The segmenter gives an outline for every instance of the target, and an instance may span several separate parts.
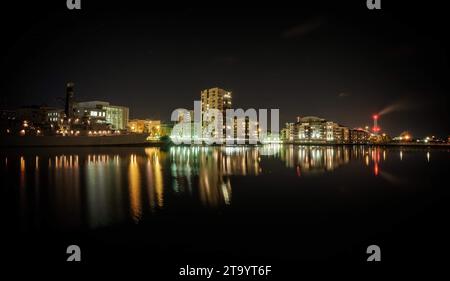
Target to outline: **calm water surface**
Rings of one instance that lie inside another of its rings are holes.
[[[210,258],[219,260],[223,257],[247,260],[333,260],[336,256],[356,261],[363,257],[367,243],[377,243],[388,249],[393,258],[408,253],[408,243],[415,241],[425,253],[428,247],[424,240],[436,239],[445,234],[439,221],[446,219],[447,204],[444,180],[449,166],[449,150],[424,148],[393,148],[358,146],[319,146],[269,145],[258,147],[173,147],[166,150],[156,147],[2,149],[0,166],[2,179],[1,196],[3,223],[11,235],[10,240],[22,239],[26,248],[38,240],[52,245],[55,252],[68,243],[76,242],[91,250],[91,260],[105,255],[110,247],[119,245],[120,251],[130,254],[126,259],[141,255],[135,249],[150,250],[161,258],[172,256],[195,258],[200,261]]]

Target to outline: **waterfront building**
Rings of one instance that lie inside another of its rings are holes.
[[[128,130],[135,133],[145,133],[149,134],[149,138],[156,139],[160,137],[161,135],[161,122],[160,120],[140,119],[131,119],[128,123]]]
[[[292,142],[294,141],[295,131],[295,123],[291,122],[287,122],[289,123],[285,123],[285,129],[284,127],[281,131],[281,139],[286,142]]]
[[[74,114],[75,118],[81,119],[85,122],[89,122],[90,125],[99,124],[97,125],[103,124],[107,124],[106,117],[106,110],[103,109],[103,106],[109,105],[109,103],[100,101],[88,101],[86,102],[79,102],[75,104],[74,109]]]
[[[326,124],[326,141],[329,142],[344,143],[348,143],[349,141],[349,128],[342,126],[337,123],[331,121],[327,121]]]
[[[160,136],[162,137],[166,137],[171,135],[173,128],[174,124],[171,122],[169,123],[161,123],[160,126]]]
[[[360,128],[356,128],[354,129],[350,129],[349,134],[350,132],[350,142],[354,144],[365,144],[370,142],[371,133],[368,130]]]
[[[47,107],[41,106],[24,106],[26,107],[21,107],[15,110],[6,110],[2,111],[1,121],[2,133],[17,135],[17,134],[22,135],[42,133],[42,129],[46,124],[47,119],[46,116],[46,111]]]
[[[393,138],[394,141],[401,142],[409,142],[413,141],[413,138],[410,132],[406,131],[402,132],[399,136]]]
[[[106,113],[106,122],[111,125],[112,129],[115,130],[126,130],[128,124],[129,116],[129,109],[128,107],[113,105],[108,105],[103,107]]]
[[[46,118],[48,123],[57,123],[62,119],[65,117],[65,110],[58,108],[48,108],[46,111]]]
[[[94,123],[103,124],[109,124],[113,130],[126,130],[128,125],[129,115],[129,108],[122,106],[112,105],[108,102],[102,101],[88,101],[84,102],[79,102],[75,104],[75,109],[74,111],[77,118],[86,118],[91,119]]]
[[[290,137],[294,142],[307,143],[345,143],[349,142],[349,137],[350,137],[348,128],[332,121],[329,121],[325,119],[314,116],[307,116],[305,117],[297,117],[297,122],[293,126],[289,124],[289,130],[285,130],[285,136],[288,132]]]
[[[308,116],[306,117],[297,117],[296,129],[296,133],[294,141],[303,142],[325,142],[325,135],[326,121],[325,119],[313,116]]]
[[[206,121],[207,119],[206,112],[210,109],[217,109],[222,115],[223,130],[218,132],[213,130],[211,137],[217,138],[222,136],[224,142],[228,139],[238,140],[238,133],[242,129],[244,142],[249,142],[249,140],[257,140],[259,136],[259,126],[257,120],[250,120],[249,116],[241,117],[230,117],[231,119],[227,121],[226,112],[227,109],[232,109],[232,93],[233,92],[216,87],[201,91],[201,103],[202,125],[202,130],[206,129],[210,122]]]
[[[206,114],[209,109],[215,109],[219,110],[222,114],[222,118],[223,128],[222,132],[216,132],[214,129],[211,137],[217,138],[218,137],[226,137],[226,120],[225,118],[227,109],[231,109],[232,105],[232,92],[216,87],[214,88],[206,89],[201,91],[201,105],[202,123],[202,127],[205,128],[209,125]]]
[[[2,110],[4,109],[0,110],[0,135],[7,135],[11,134],[16,131],[17,131],[18,126],[18,122],[16,118],[16,111],[14,110]]]
[[[233,124],[233,129],[232,134],[234,135],[226,135],[227,140],[228,139],[234,139],[238,140],[239,132],[239,125],[243,131],[244,139],[244,143],[250,142],[248,141],[250,140],[257,141],[259,138],[259,125],[257,121],[252,120],[247,116],[243,117],[245,118],[241,118],[235,117],[232,124]]]
[[[33,131],[48,135],[54,134],[57,128],[56,124],[60,123],[65,116],[65,110],[59,108],[43,106],[24,106],[26,107],[21,107],[15,110],[3,110],[1,116],[1,123],[2,133],[5,129],[8,134],[16,134],[22,132],[22,134]]]
[[[105,135],[113,132],[120,133],[120,130],[127,130],[129,111],[127,107],[111,105],[107,102],[97,101],[75,102],[74,97],[74,83],[70,82],[66,84],[65,104],[63,109],[59,108],[44,106],[28,106],[19,108],[10,112],[10,114],[2,114],[2,126],[8,134],[33,135],[56,135],[54,134],[62,135],[97,134]]]
[[[45,107],[39,106],[26,106],[24,107],[18,108],[16,111],[16,116],[18,120],[22,121],[26,121],[30,124],[38,125],[43,123],[46,122],[47,118],[45,110]]]
[[[201,96],[202,114],[208,109],[217,109],[221,111],[225,115],[226,109],[231,109],[232,103],[232,93],[229,91],[217,87],[213,88],[207,89],[201,91]]]

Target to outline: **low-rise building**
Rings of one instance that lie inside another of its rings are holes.
[[[371,133],[367,130],[360,128],[354,128],[356,129],[352,129],[349,131],[350,137],[350,142],[354,144],[365,144],[370,142]]]
[[[285,129],[284,127],[281,131],[281,140],[287,142],[292,142],[294,141],[295,133],[295,123],[290,122],[285,124]]]
[[[47,121],[47,122],[52,123],[57,123],[65,117],[65,114],[64,109],[56,108],[50,108],[46,111]]]
[[[174,125],[174,123],[172,122],[168,123],[161,123],[160,128],[160,133],[161,137],[166,137],[171,135]]]
[[[109,102],[99,101],[87,101],[85,102],[81,102],[75,103],[74,108],[74,114],[76,118],[85,119],[87,118],[91,120],[91,122],[102,124],[109,124],[113,130],[126,130],[128,125],[129,115],[129,108],[124,106],[110,105]]]
[[[297,117],[297,121],[294,126],[294,129],[289,131],[289,134],[293,133],[293,141],[303,143],[345,143],[349,142],[349,129],[346,127],[334,122],[326,120],[326,119],[313,116],[309,116],[305,117]]]
[[[145,133],[149,134],[149,137],[154,138],[159,138],[161,135],[161,122],[160,120],[140,119],[131,119],[128,123],[128,130],[135,133]]]

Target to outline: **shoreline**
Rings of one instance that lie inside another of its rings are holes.
[[[290,142],[288,143],[282,143],[285,145],[289,145],[310,146],[376,146],[381,147],[385,146],[394,147],[400,147],[404,146],[411,147],[449,147],[450,149],[450,143],[396,143],[378,143],[380,144],[372,143],[319,143],[296,143]]]
[[[224,147],[228,146],[239,147],[257,147],[265,145],[260,143],[258,144],[214,144],[210,145],[202,144],[170,144],[159,141],[152,142],[139,143],[109,144],[102,143],[94,144],[60,144],[56,145],[48,144],[10,144],[6,145],[0,144],[0,148],[42,148],[49,147],[47,148],[82,147],[91,147],[95,148],[102,147],[170,147]],[[385,147],[402,147],[441,148],[450,148],[450,143],[381,143],[379,144],[367,143],[303,143],[285,142],[287,143],[275,143],[273,144],[282,145],[307,146],[352,146]]]

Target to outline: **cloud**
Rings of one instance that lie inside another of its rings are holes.
[[[340,92],[338,95],[339,98],[344,98],[350,96],[350,94],[345,92]]]
[[[322,18],[315,18],[301,24],[293,26],[283,31],[281,35],[283,38],[290,39],[294,39],[303,37],[315,31],[321,27],[325,22]]]

